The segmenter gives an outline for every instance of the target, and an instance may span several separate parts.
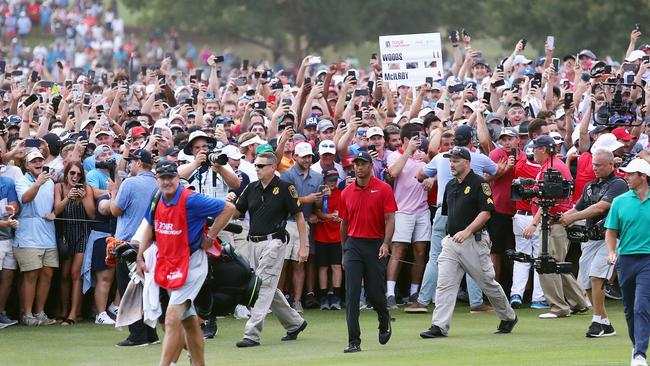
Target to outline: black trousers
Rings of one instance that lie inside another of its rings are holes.
[[[145,325],[142,319],[128,326],[129,330],[129,336],[126,338],[137,343],[151,343],[159,340],[157,334],[156,329]],[[129,269],[124,261],[118,261],[116,267],[117,288],[121,296],[123,296],[130,281],[129,273]]]
[[[359,320],[359,305],[362,279],[364,284],[367,299],[372,305],[378,316],[379,324],[387,325],[390,319],[386,304],[385,290],[387,258],[378,259],[379,249],[384,239],[369,239],[348,237],[346,242],[347,248],[344,257],[345,281],[347,305],[346,313],[348,332],[348,342],[361,344]]]

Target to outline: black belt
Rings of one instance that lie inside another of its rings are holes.
[[[250,235],[248,236],[248,240],[252,242],[259,242],[276,239],[280,239],[284,241],[285,241],[286,237],[286,232],[276,232],[271,234],[263,235]]]
[[[516,210],[516,214],[521,215],[529,216],[533,216],[532,212],[528,211],[520,210]]]

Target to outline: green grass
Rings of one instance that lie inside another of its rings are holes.
[[[494,314],[469,314],[467,304],[459,304],[453,319],[450,337],[442,339],[423,340],[417,334],[430,326],[431,314],[408,314],[394,310],[393,337],[385,347],[378,344],[376,315],[373,311],[362,311],[362,353],[348,355],[341,353],[347,342],[347,331],[344,311],[333,312],[307,311],[305,316],[310,325],[295,342],[280,342],[284,331],[272,314],[267,317],[261,346],[250,349],[237,349],[233,344],[242,337],[244,321],[231,318],[219,320],[219,333],[217,338],[206,341],[206,361],[208,365],[336,365],[521,365],[628,365],[631,348],[623,315],[622,303],[609,301],[607,306],[618,336],[600,339],[586,339],[584,334],[591,321],[591,315],[578,315],[566,319],[542,320],[535,318],[541,312],[522,308],[517,311],[520,321],[512,335],[492,335],[498,323]],[[113,345],[127,336],[126,332],[119,332],[109,326],[99,326],[86,322],[71,327],[53,326],[39,328],[13,327],[0,331],[0,365],[153,365],[158,363],[161,349],[160,345],[131,349],[119,349]],[[184,352],[178,364],[188,365]]]

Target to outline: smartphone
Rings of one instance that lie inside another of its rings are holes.
[[[257,102],[254,102],[253,104],[253,108],[256,110],[262,110],[266,109],[267,105],[267,102],[265,101],[261,101]]]
[[[436,105],[436,109],[437,108],[444,110],[445,106],[446,105],[442,102],[438,102]]]
[[[449,32],[450,39],[452,43],[458,43],[459,39],[459,34],[457,30],[453,30]]]
[[[626,83],[629,84],[635,83],[634,82],[635,75],[632,74],[628,74],[626,77]]]
[[[358,110],[357,112],[356,110],[355,117],[361,119],[363,118],[363,112],[361,110]]]
[[[622,66],[622,70],[625,72],[632,72],[635,74],[638,72],[639,66],[638,64],[628,63],[624,63]]]
[[[556,72],[560,71],[559,70],[559,62],[560,62],[559,58],[552,58],[552,64],[555,71]]]
[[[46,88],[51,88],[54,84],[54,82],[52,81],[41,81],[40,86]]]
[[[84,184],[78,183],[77,182],[74,186],[74,188],[78,189],[82,189],[84,188]]]
[[[247,70],[249,66],[249,61],[248,59],[244,59],[242,63],[242,68],[245,70]]]
[[[567,109],[570,107],[573,101],[573,93],[566,93],[564,97],[564,108]]]
[[[367,101],[363,101],[361,104],[362,109],[367,109],[369,107],[369,103]]]
[[[50,171],[50,170],[49,166],[43,166],[42,168],[42,172],[47,173],[51,172]]]
[[[221,78],[222,76],[222,69],[220,68],[218,68],[216,72],[217,78]]]
[[[374,145],[369,145],[368,147],[368,151],[376,151],[376,146]]]
[[[650,62],[650,56],[647,55],[642,57],[642,62],[645,63],[646,63]]]
[[[247,82],[247,80],[245,76],[241,76],[236,79],[235,80],[235,84],[238,86],[242,86],[246,84]]]
[[[13,77],[22,76],[23,74],[22,70],[13,70],[11,74]]]
[[[304,80],[304,84],[310,84],[311,82],[311,78],[309,77],[305,77]]]
[[[93,83],[95,79],[96,74],[94,70],[89,70],[87,76],[89,83]]]
[[[425,83],[429,85],[429,87],[432,87],[433,83],[433,78],[431,77],[426,77],[425,79]]]
[[[166,97],[164,93],[159,93],[155,95],[155,101],[162,100],[166,100]]]
[[[220,63],[224,62],[225,59],[223,55],[218,55],[220,56],[215,56],[214,61],[216,63]]]
[[[254,96],[256,91],[254,90],[256,89],[250,89],[245,92],[246,97],[247,96],[251,96],[250,97]]]
[[[96,112],[99,116],[100,115],[104,112],[104,106],[100,104],[96,106]]]
[[[554,50],[554,36],[547,36],[546,43],[548,49],[550,50]]]
[[[540,73],[535,73],[533,79],[531,83],[531,86],[541,87],[542,83],[542,74]]]
[[[323,193],[324,192],[326,191],[327,187],[326,185],[320,185],[319,188],[319,192]]]
[[[468,37],[470,36],[468,32],[463,28],[461,32],[463,36],[464,37]]]
[[[52,98],[52,104],[55,115],[58,112],[59,106],[62,99],[62,96],[59,95]]]
[[[136,117],[141,115],[141,111],[139,110],[129,110],[127,113],[128,116],[131,117]]]
[[[39,75],[37,71],[32,71],[30,75],[30,82],[34,83],[38,81],[38,79]]]
[[[311,56],[308,62],[310,66],[311,65],[320,64],[321,62],[321,57],[319,56]]]
[[[526,38],[522,38],[521,40],[522,44],[522,50],[525,49],[525,48],[527,44],[527,40]]]
[[[341,128],[346,126],[347,124],[345,120],[346,119],[339,119],[338,122],[338,128]]]
[[[25,142],[25,147],[30,148],[39,148],[40,146],[41,140],[37,139],[26,139]]]
[[[83,99],[83,105],[90,105],[91,95],[90,93],[85,93]]]
[[[504,79],[500,79],[500,80],[495,81],[493,85],[494,85],[495,88],[501,87],[501,86],[505,85],[505,81]]]
[[[347,76],[351,76],[353,78],[351,79],[356,79],[356,75],[355,71],[351,70],[348,70],[347,72]]]
[[[6,65],[6,61],[4,60],[0,60],[0,73],[3,74],[5,73]]]
[[[271,90],[281,90],[283,89],[283,85],[282,85],[281,81],[277,81],[279,82],[272,83],[270,87],[271,87]]]
[[[489,105],[490,103],[491,93],[487,91],[486,90],[483,94],[483,103],[484,103]]]
[[[419,131],[416,131],[412,133],[411,138],[411,139],[415,139],[419,140],[420,139],[420,135]]]
[[[23,101],[23,105],[26,107],[30,106],[32,104],[38,100],[39,98],[38,94],[33,94],[31,95]]]
[[[288,106],[292,105],[292,100],[290,99],[283,99],[282,102],[283,105],[290,105]]]
[[[634,30],[638,32],[642,32],[641,31],[640,23],[636,23],[634,27]]]
[[[198,69],[195,71],[196,79],[197,81],[201,81],[202,79],[202,74],[203,70],[202,69]]]
[[[160,86],[162,86],[166,85],[166,80],[165,75],[160,74],[159,76],[158,74],[158,81]]]
[[[79,134],[80,134],[81,138],[84,140],[88,140],[88,131],[86,130],[81,130]]]
[[[161,135],[162,131],[162,128],[158,127],[155,127],[153,133],[155,135]]]
[[[448,87],[449,94],[450,93],[457,93],[462,92],[465,88],[465,87],[464,83],[458,83],[458,84]]]
[[[607,74],[611,74],[612,70],[612,66],[610,65],[605,65],[604,69],[604,73]]]
[[[183,101],[183,104],[188,104],[186,105],[193,106],[194,104],[194,99],[192,98],[188,98]]]
[[[354,97],[363,96],[368,96],[368,90],[366,89],[356,89],[354,95],[356,96]]]
[[[509,153],[508,155],[510,156],[514,156],[515,160],[517,159],[517,150],[516,148],[512,148]]]

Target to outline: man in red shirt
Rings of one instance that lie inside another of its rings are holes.
[[[390,318],[384,293],[384,286],[386,279],[386,258],[395,227],[395,214],[397,206],[393,193],[389,185],[374,177],[372,173],[373,159],[366,151],[356,153],[354,159],[355,181],[344,189],[341,196],[340,216],[342,220],[340,229],[341,241],[346,247],[344,258],[347,306],[346,313],[349,342],[344,353],[360,352],[359,304],[362,280],[363,280],[368,300],[372,303],[379,319],[379,344],[387,343],[392,333]]]
[[[538,315],[541,319],[568,317],[571,313],[588,311],[587,304],[583,295],[583,291],[572,274],[567,273],[561,274],[543,274],[539,276],[541,285],[547,300],[551,307],[551,312]],[[570,172],[564,163],[556,156],[556,145],[554,139],[549,136],[541,136],[534,140],[534,160],[541,164],[541,170],[536,179],[544,180],[544,173],[550,169],[558,170],[565,180],[573,180]],[[564,261],[568,251],[569,243],[565,228],[560,222],[551,220],[548,241],[548,254],[558,261]],[[572,206],[570,198],[557,199],[554,206],[548,211],[551,216],[560,214],[570,210]],[[530,238],[541,221],[542,212],[533,202],[533,208],[536,212],[533,221],[524,231],[524,237]]]

